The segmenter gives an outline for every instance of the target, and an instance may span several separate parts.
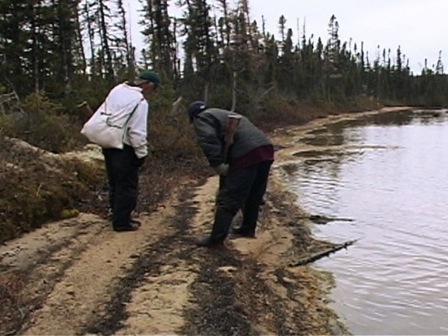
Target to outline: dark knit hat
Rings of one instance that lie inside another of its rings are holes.
[[[205,102],[203,101],[194,101],[194,102],[190,104],[186,112],[187,112],[190,122],[191,124],[193,121],[197,116],[200,113],[207,109],[207,106]]]
[[[145,70],[141,72],[140,73],[136,81],[134,82],[148,81],[154,83],[156,87],[160,86],[160,78],[158,74],[154,71],[150,70]]]

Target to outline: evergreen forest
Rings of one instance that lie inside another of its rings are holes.
[[[442,106],[448,104],[448,82],[440,56],[436,65],[424,68],[421,74],[412,74],[403,50],[379,50],[375,58],[364,51],[362,41],[341,41],[338,35],[339,23],[334,15],[328,19],[328,40],[314,40],[312,32],[307,32],[305,24],[296,30],[290,29],[283,15],[278,20],[278,32],[266,32],[264,23],[251,20],[249,0],[238,0],[235,4],[228,0],[138,0],[144,9],[138,14],[146,43],[144,50],[136,50],[131,37],[128,9],[122,0],[0,0],[0,84],[2,93],[14,92],[21,98],[34,94],[43,95],[51,101],[62,104],[62,109],[68,111],[77,103],[87,99],[92,106],[97,105],[112,86],[120,81],[133,76],[138,69],[153,68],[160,73],[165,84],[163,96],[167,99],[175,99],[181,96],[187,101],[201,98],[213,105],[254,113],[268,113],[275,110],[275,102],[280,98],[289,102],[300,101],[329,104],[349,103],[365,97],[383,102],[425,106]],[[171,8],[182,14],[178,17],[170,17]]]

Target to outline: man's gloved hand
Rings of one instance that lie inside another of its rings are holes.
[[[213,168],[217,173],[218,174],[222,176],[226,176],[228,174],[229,168],[229,164],[226,164],[224,163],[214,167]]]

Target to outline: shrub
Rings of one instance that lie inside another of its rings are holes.
[[[80,140],[79,131],[80,127],[74,125],[73,119],[63,113],[64,109],[62,105],[52,102],[44,94],[32,94],[26,98],[23,107],[25,114],[21,115],[13,120],[10,119],[7,125],[8,129],[5,133],[13,137],[17,137],[22,139],[33,145],[52,152],[57,153],[63,152],[76,147]]]

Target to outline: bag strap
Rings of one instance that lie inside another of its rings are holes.
[[[123,127],[126,127],[129,121],[137,109],[140,104],[144,99],[145,98],[141,98],[140,100],[134,108],[128,117]]]
[[[122,142],[123,142],[127,132],[127,126],[131,118],[139,106],[140,104],[144,99],[145,98],[141,98],[140,100],[134,108],[128,117],[125,123],[122,128],[123,128],[122,138]]]
[[[114,127],[122,129],[126,128],[128,123],[137,109],[140,104],[144,99],[145,98],[141,98],[140,100],[128,116],[126,120],[122,126],[109,124],[109,118],[106,119],[106,122],[109,127]],[[105,102],[105,108],[107,111],[107,105]],[[100,113],[106,115],[108,115],[106,111],[105,113]]]

